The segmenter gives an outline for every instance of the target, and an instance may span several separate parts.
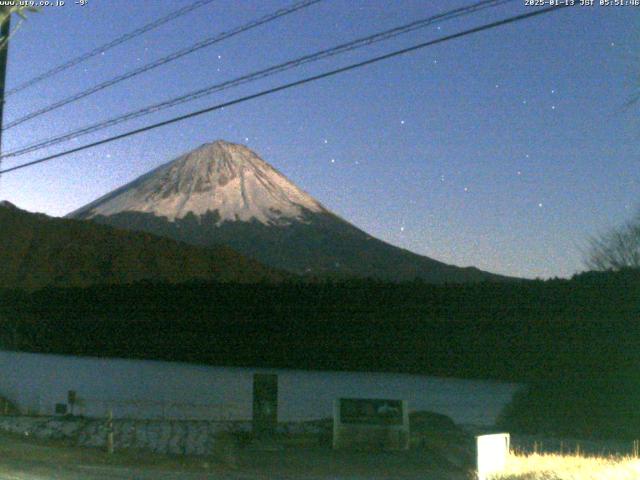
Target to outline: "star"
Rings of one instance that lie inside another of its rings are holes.
[[[552,105],[551,109],[554,110],[556,109],[556,106],[554,105]]]
[[[404,228],[405,230],[404,226],[401,226],[400,229],[401,232],[404,232]]]
[[[335,163],[335,159],[333,158],[329,161],[331,161],[331,163]]]
[[[523,173],[521,171],[517,171],[517,175],[519,176]]]
[[[527,104],[527,101],[526,100],[522,100],[523,105],[524,104]]]
[[[538,207],[540,208],[544,206],[543,205],[542,203],[538,203]]]
[[[324,139],[323,142],[324,144],[328,144],[328,140],[326,139]]]
[[[433,62],[435,64],[437,64],[437,59],[434,59]]]
[[[499,84],[495,84],[495,88],[499,88]]]
[[[404,122],[406,121],[402,120],[400,121],[401,125],[404,125],[406,123]]]
[[[555,94],[556,92],[555,88],[554,90],[553,88],[551,91],[551,94]]]
[[[468,192],[469,191],[468,187],[464,187],[464,192]]]
[[[217,58],[220,59],[223,57],[220,55],[218,55]]]

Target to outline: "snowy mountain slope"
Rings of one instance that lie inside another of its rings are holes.
[[[162,166],[71,214],[72,217],[92,218],[99,215],[108,216],[123,212],[134,212],[149,213],[173,221],[184,217],[189,213],[199,216],[216,211],[220,217],[218,223],[226,221],[249,221],[254,219],[263,224],[286,224],[294,220],[302,220],[304,208],[312,213],[326,211],[317,201],[296,186],[245,146],[219,141],[205,145]]]
[[[394,246],[374,238],[331,212],[246,147],[222,141],[205,145],[158,168],[70,214],[72,218],[88,219],[122,228],[149,232],[199,246],[226,245],[267,265],[299,274],[346,277],[372,277],[394,281],[420,278],[434,283],[451,282],[499,281],[507,278],[481,271],[473,267],[462,268],[445,264]]]

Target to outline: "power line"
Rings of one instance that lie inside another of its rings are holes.
[[[27,121],[79,100],[123,81],[130,79],[204,48],[222,41],[300,10],[308,7],[323,0],[303,0],[284,8],[279,9],[258,19],[231,30],[205,39],[189,47],[180,50],[133,70],[115,77],[47,106],[32,112],[10,122],[5,126],[4,130],[10,129]]]
[[[272,88],[250,95],[242,97],[213,106],[140,128],[124,133],[51,155],[0,171],[0,175],[28,167],[101,145],[125,138],[214,111],[268,95],[342,73],[353,70],[430,46],[520,21],[562,9],[571,5],[563,4],[537,10],[490,23],[409,47],[353,64]]]
[[[401,35],[446,20],[463,16],[513,1],[514,0],[483,0],[474,4],[452,10],[378,33],[364,37],[282,63],[259,71],[206,87],[172,99],[158,103],[81,128],[58,136],[28,144],[1,155],[0,159],[20,156],[73,139],[140,117],[153,113],[224,90],[271,76],[299,66],[350,51]]]
[[[6,92],[5,97],[6,97],[26,89],[40,82],[66,70],[104,52],[169,22],[187,14],[196,9],[213,2],[214,0],[197,0],[191,4],[174,11],[167,15],[137,29],[123,35],[86,53],[72,59],[20,84]]]

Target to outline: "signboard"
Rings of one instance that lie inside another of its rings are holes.
[[[372,399],[345,398],[334,401],[334,427],[333,444],[334,448],[358,448],[394,450],[400,450],[409,448],[409,423],[407,401],[392,399]]]
[[[278,376],[274,374],[254,374],[253,381],[253,407],[252,426],[254,434],[261,437],[272,435],[276,430],[277,424],[278,394]]]
[[[501,472],[505,469],[510,448],[510,435],[507,433],[501,433],[499,434],[482,435],[476,437],[477,451],[477,464],[478,480],[486,480],[493,474]]]
[[[347,399],[340,399],[340,420],[342,424],[384,425],[402,425],[403,421],[403,414],[402,401],[398,400],[358,399],[349,398]]]

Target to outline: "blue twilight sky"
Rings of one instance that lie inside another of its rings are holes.
[[[453,41],[86,151],[2,176],[0,197],[28,210],[61,216],[202,143],[220,139],[246,144],[339,216],[385,241],[448,263],[525,277],[569,276],[581,270],[586,238],[630,218],[640,202],[640,105],[624,106],[640,85],[640,7],[595,7],[567,9]],[[328,0],[218,44],[4,132],[2,145],[5,151],[345,41],[471,3],[467,0]],[[293,0],[219,0],[7,99],[5,123],[85,88],[290,4]],[[84,7],[67,0],[64,7],[46,7],[23,23],[11,41],[7,83],[8,89],[62,62],[190,3],[185,0],[89,0]],[[55,152],[365,58],[535,8],[517,0],[507,5],[425,29],[402,37],[142,118],[61,146],[2,162],[5,168]]]

